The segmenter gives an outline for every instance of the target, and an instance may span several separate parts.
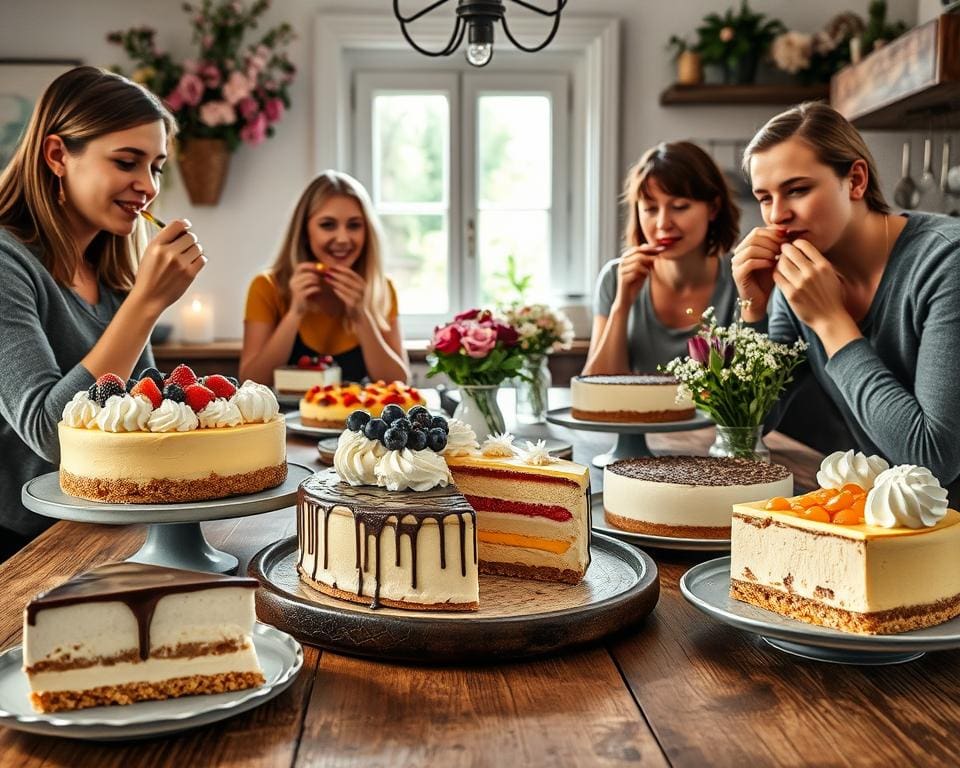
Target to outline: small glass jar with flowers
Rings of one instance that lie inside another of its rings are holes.
[[[718,326],[711,307],[704,313],[699,331],[688,342],[688,357],[674,359],[661,369],[675,376],[680,384],[680,394],[690,396],[697,406],[711,416],[717,425],[717,437],[709,452],[711,456],[730,456],[769,461],[771,455],[762,440],[762,424],[789,382],[796,366],[802,362],[807,344],[800,339],[789,346],[775,342],[765,334],[743,324],[738,320],[725,327]]]

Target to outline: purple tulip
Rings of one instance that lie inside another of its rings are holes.
[[[725,343],[721,340],[717,338],[711,339],[711,346],[721,358],[723,362],[722,367],[728,367],[732,361],[735,350],[733,343]]]
[[[690,358],[703,365],[707,364],[709,360],[709,354],[710,350],[707,340],[700,336],[694,336],[688,340],[688,353]]]

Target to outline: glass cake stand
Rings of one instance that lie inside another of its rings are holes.
[[[313,473],[312,469],[288,462],[288,473],[285,482],[277,487],[256,493],[213,500],[172,504],[121,504],[94,502],[68,495],[60,489],[58,471],[42,475],[24,483],[21,496],[23,505],[33,512],[57,519],[96,524],[119,524],[148,523],[145,543],[127,560],[181,569],[222,573],[235,573],[239,563],[235,556],[212,547],[203,535],[199,522],[248,516],[274,511],[294,504],[299,484]]]
[[[617,440],[612,450],[606,453],[595,456],[591,461],[594,466],[601,468],[612,462],[622,459],[653,456],[646,442],[646,435],[650,433],[683,432],[714,426],[713,420],[701,411],[697,411],[693,418],[680,421],[653,423],[621,423],[590,421],[574,418],[569,407],[550,410],[547,414],[547,422],[577,430],[617,433]]]

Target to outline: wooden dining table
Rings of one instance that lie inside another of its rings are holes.
[[[352,657],[304,645],[305,663],[293,686],[263,706],[222,722],[167,737],[127,742],[96,743],[28,734],[0,727],[0,768],[55,766],[107,768],[237,766],[506,766],[734,766],[959,765],[960,756],[960,651],[932,652],[913,662],[890,666],[849,666],[805,660],[768,647],[758,636],[741,632],[704,615],[684,599],[677,584],[688,567],[717,555],[649,549],[660,570],[661,592],[657,608],[639,627],[600,643],[543,658],[448,667],[427,658],[416,664]],[[128,557],[143,543],[145,525],[112,526],[59,522],[0,567],[4,598],[0,611],[0,649],[20,643],[23,607],[33,595],[95,565]],[[242,568],[264,546],[295,533],[294,509],[287,510],[202,525],[210,543],[239,557]],[[765,437],[774,459],[793,470],[798,491],[813,487],[821,455],[783,435],[772,433]],[[704,453],[714,437],[711,429],[650,436],[649,445],[656,453]],[[613,436],[551,427],[551,433],[573,444],[575,460],[585,463],[610,448]],[[321,469],[315,440],[289,436],[289,460]],[[602,471],[592,467],[594,489],[602,488]]]

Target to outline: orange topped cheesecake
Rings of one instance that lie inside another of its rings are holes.
[[[960,513],[947,508],[946,492],[927,469],[909,464],[888,468],[882,459],[852,452],[828,455],[817,477],[830,479],[832,487],[791,498],[777,497],[766,501],[734,505],[731,556],[731,597],[801,621],[851,632],[886,635],[936,625],[960,615]]]
[[[426,403],[418,390],[396,380],[388,384],[381,380],[364,385],[358,384],[332,385],[314,387],[308,390],[299,405],[301,420],[304,425],[323,428],[342,428],[345,421],[354,410],[362,409],[374,417],[379,417],[386,406],[393,404],[405,409]]]

